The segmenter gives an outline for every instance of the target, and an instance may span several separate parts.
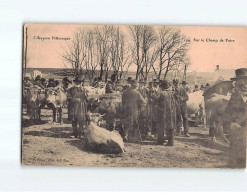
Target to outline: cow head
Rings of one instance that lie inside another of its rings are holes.
[[[103,116],[106,114],[102,115],[98,113],[89,113],[90,122],[94,122],[95,123],[99,126],[100,126],[100,124],[103,119]]]
[[[47,106],[51,108],[55,108],[56,106],[56,102],[57,90],[53,88],[48,88],[46,92],[46,102]]]
[[[27,100],[30,102],[36,102],[40,100],[42,95],[43,93],[44,95],[44,91],[39,87],[36,86],[29,88],[26,89]]]

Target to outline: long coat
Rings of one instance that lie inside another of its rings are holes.
[[[158,112],[158,116],[156,116],[160,121],[160,128],[164,130],[175,129],[176,127],[176,116],[175,97],[175,93],[169,90],[165,90],[160,93],[159,101],[158,99],[159,105]]]
[[[231,128],[230,133],[231,137],[230,140],[229,159],[229,163],[230,167],[235,168],[245,168],[246,164],[246,126],[247,98],[247,94],[242,94],[237,88],[234,93],[232,95],[227,107],[225,111],[225,116],[231,124]]]
[[[87,120],[87,109],[88,95],[86,90],[82,87],[71,87],[69,91],[69,95],[68,115],[68,119],[74,121],[76,120],[82,122],[86,122]]]
[[[138,121],[138,119],[139,113],[145,109],[146,102],[145,101],[141,94],[135,89],[134,88],[130,88],[123,93],[122,99],[123,111],[123,115],[124,121],[129,123],[130,124],[137,123]]]

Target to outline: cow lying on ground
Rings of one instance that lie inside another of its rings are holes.
[[[122,153],[125,151],[124,148],[124,143],[122,138],[118,132],[116,131],[109,131],[96,125],[94,122],[90,122],[90,123],[85,133],[85,144],[88,149],[92,151],[102,153],[115,154]]]

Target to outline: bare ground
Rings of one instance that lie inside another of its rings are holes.
[[[208,129],[204,129],[201,127],[190,127],[190,133],[191,137],[175,137],[175,143],[174,147],[169,147],[156,145],[155,142],[146,141],[142,144],[126,143],[125,146],[126,152],[120,155],[100,154],[94,153],[87,150],[84,145],[84,139],[71,138],[72,132],[72,126],[64,119],[65,123],[61,125],[52,123],[52,110],[42,110],[42,120],[41,124],[30,125],[24,110],[22,125],[23,126],[22,133],[22,164],[27,165],[38,166],[42,165],[47,166],[80,166],[89,167],[93,166],[98,167],[172,167],[176,168],[180,167],[187,168],[227,168],[228,154],[229,145],[220,140],[216,143],[213,143],[208,137]],[[63,116],[66,117],[67,113]]]

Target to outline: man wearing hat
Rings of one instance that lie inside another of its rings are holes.
[[[69,84],[73,84],[72,83],[68,78],[69,77],[64,77],[62,81],[62,87],[63,89],[67,94],[68,90]]]
[[[48,81],[47,88],[54,87],[52,88],[56,87],[56,85],[54,79],[55,78],[50,78]]]
[[[163,145],[165,139],[164,134],[166,130],[168,141],[168,142],[166,146],[173,146],[174,144],[174,131],[176,128],[176,116],[175,97],[175,92],[171,91],[169,88],[169,83],[166,81],[162,81],[160,84],[161,92],[159,100],[158,99],[159,105],[158,116],[156,116],[159,120],[160,123],[157,136],[157,144]]]
[[[188,83],[184,80],[183,80],[181,84],[186,90],[186,92],[190,93],[188,92],[190,92],[190,88],[188,87],[187,86]]]
[[[80,77],[76,77],[73,81],[74,82],[74,86],[69,89],[69,95],[68,95],[70,100],[69,101],[68,117],[71,122],[72,120],[73,133],[76,138],[78,137],[81,138],[86,128],[86,127],[88,120],[87,109],[88,95],[86,90],[84,89],[83,84],[84,80]]]
[[[158,128],[159,122],[158,118],[156,117],[158,112],[158,106],[159,108],[158,102],[159,96],[160,98],[159,80],[155,79],[153,79],[153,86],[152,91],[149,92],[150,96],[149,101],[151,105],[151,116],[152,114],[151,121],[152,119],[151,126],[151,131],[153,135],[157,135]]]
[[[180,129],[182,126],[182,122],[183,121],[184,132],[184,136],[187,137],[189,137],[190,136],[188,132],[189,130],[188,120],[187,111],[187,102],[189,97],[188,96],[185,87],[186,84],[181,86],[178,85],[178,80],[175,80],[174,85],[174,91],[176,95],[176,110],[177,120],[176,122],[177,134],[180,135]],[[181,118],[182,120],[181,122]]]
[[[124,90],[122,91],[124,91],[128,90],[131,86],[132,81],[132,77],[128,77],[127,79],[127,83],[124,85],[122,89]]]
[[[136,142],[140,140],[141,140],[141,136],[138,121],[140,112],[143,112],[145,108],[146,103],[144,99],[141,94],[137,91],[138,84],[137,80],[133,80],[131,86],[128,90],[124,91],[122,98],[123,113],[124,129],[124,140],[125,142],[129,140],[129,141]]]
[[[147,125],[148,117],[147,119],[148,113],[148,109],[146,105],[144,112],[141,112],[139,116],[139,126],[141,130],[141,132],[145,135],[143,136],[147,136],[149,131],[148,128],[148,123]],[[145,101],[146,103],[148,100],[148,90],[145,86],[146,81],[144,79],[140,79],[139,81],[139,85],[138,90],[140,94],[141,94]]]
[[[105,93],[114,93],[116,90],[116,82],[115,84],[116,80],[116,74],[112,74],[111,77],[111,81],[107,82]]]
[[[35,85],[43,89],[46,87],[42,84],[41,78],[42,79],[40,75],[39,75],[35,78],[34,82],[34,86]]]
[[[236,77],[230,79],[234,81],[234,89],[231,98],[225,111],[226,118],[227,118],[231,125],[230,135],[231,135],[230,141],[229,156],[229,164],[231,168],[246,168],[246,126],[247,98],[247,70],[246,68],[243,68],[235,70]]]
[[[27,77],[24,77],[23,85],[25,89],[25,87],[29,87],[33,86],[32,82],[30,78],[30,77],[26,76]]]
[[[194,88],[193,92],[199,91],[198,85],[195,85]]]

